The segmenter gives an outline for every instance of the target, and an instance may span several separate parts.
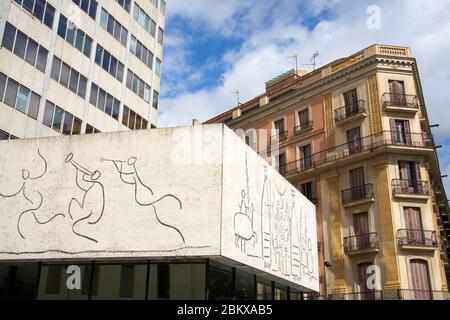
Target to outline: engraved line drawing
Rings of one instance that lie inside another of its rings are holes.
[[[95,225],[102,219],[104,213],[105,203],[105,193],[103,184],[98,181],[102,174],[98,171],[92,172],[79,164],[75,161],[73,153],[70,153],[66,158],[65,162],[72,165],[76,170],[76,186],[84,192],[81,202],[73,197],[70,201],[68,211],[70,218],[74,221],[72,228],[73,233],[88,240],[98,243],[96,239],[83,234],[76,230],[78,225],[82,224]],[[89,203],[89,207],[85,207],[87,203]],[[99,196],[101,197],[99,201]]]
[[[156,205],[160,203],[161,201],[166,199],[174,201],[178,204],[180,210],[183,209],[181,200],[176,196],[172,194],[167,194],[155,200],[154,199],[154,193],[152,189],[142,181],[136,167],[137,157],[130,157],[127,161],[117,160],[113,160],[102,158],[101,162],[112,162],[119,173],[121,181],[126,184],[134,186],[135,200],[137,204],[143,207],[150,207],[158,222],[162,225],[175,231],[181,239],[184,244],[185,242],[185,238],[182,232],[176,227],[167,223],[163,222],[159,215]]]
[[[34,207],[21,212],[18,218],[16,226],[18,232],[22,239],[27,239],[21,229],[21,224],[22,220],[28,213],[32,213],[34,220],[40,225],[45,225],[51,222],[56,218],[60,216],[65,217],[65,214],[57,214],[51,218],[45,221],[41,221],[35,213],[41,208],[44,199],[40,191],[34,191],[28,192],[27,185],[27,181],[38,180],[46,175],[48,167],[47,162],[38,148],[38,156],[42,159],[44,166],[42,173],[35,177],[32,177],[29,169],[23,169],[21,177],[23,181],[21,188],[17,192],[8,195],[0,193],[0,197],[7,198],[12,198],[19,195],[21,193],[26,201],[30,203]],[[40,199],[37,200],[31,198],[36,198],[35,195]]]

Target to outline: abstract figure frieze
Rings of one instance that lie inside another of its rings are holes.
[[[73,153],[70,153],[66,158],[66,163],[72,165],[76,170],[76,186],[81,190],[83,195],[81,199],[72,198],[69,204],[68,213],[71,220],[73,221],[72,228],[73,233],[81,237],[94,242],[98,242],[97,240],[78,231],[79,226],[95,225],[102,219],[105,208],[105,192],[103,184],[99,182],[101,176],[100,172],[96,170],[92,172],[85,168],[75,161]]]
[[[17,219],[16,229],[22,240],[27,238],[22,230],[21,223],[26,216],[31,215],[37,224],[41,225],[45,225],[51,222],[59,216],[65,217],[65,214],[56,214],[49,219],[45,220],[39,218],[39,211],[44,201],[44,197],[40,191],[36,190],[29,186],[29,182],[39,180],[46,175],[48,167],[47,161],[38,149],[37,154],[42,161],[43,167],[42,172],[36,176],[31,175],[30,169],[22,169],[21,180],[21,186],[19,190],[11,194],[4,194],[0,192],[0,197],[5,198],[23,197],[23,202],[27,209],[21,211]]]
[[[163,221],[164,220],[161,216],[161,211],[164,211],[167,202],[174,202],[181,212],[183,208],[181,200],[176,196],[172,194],[159,195],[155,195],[154,191],[147,185],[143,182],[136,167],[137,157],[130,157],[127,161],[117,160],[113,160],[102,158],[100,162],[109,162],[113,163],[119,175],[122,182],[126,184],[134,187],[134,197],[137,204],[143,207],[148,207],[150,212],[154,215],[159,224],[174,231],[180,238],[183,244],[186,242],[183,233],[175,226]]]

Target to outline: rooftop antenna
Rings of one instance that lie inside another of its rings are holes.
[[[298,69],[298,56],[297,54],[293,54],[293,55],[288,57],[288,58],[293,59],[294,59],[295,63],[295,70],[297,75]]]
[[[304,65],[308,65],[313,67],[313,71],[317,70],[316,69],[317,64],[318,66],[317,58],[319,57],[319,53],[320,52],[316,51],[311,58],[311,60],[310,58],[311,63],[307,64]]]
[[[241,105],[240,100],[240,94],[239,90],[235,90],[237,91],[233,91],[231,94],[235,95],[237,99],[237,106],[239,107]]]

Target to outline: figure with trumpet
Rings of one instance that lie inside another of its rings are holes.
[[[71,199],[68,212],[70,217],[73,221],[72,228],[73,233],[81,237],[94,242],[98,242],[97,240],[82,233],[78,230],[84,226],[96,225],[103,217],[105,205],[105,197],[104,186],[99,181],[101,174],[98,170],[93,172],[83,167],[74,160],[74,156],[71,152],[66,159],[66,163],[71,164],[76,170],[76,185],[84,193],[80,201],[75,198]]]
[[[113,164],[117,170],[123,183],[134,186],[135,200],[137,204],[143,207],[150,207],[156,218],[159,224],[174,231],[174,234],[178,234],[184,245],[185,239],[183,234],[177,227],[165,222],[161,218],[163,210],[172,213],[172,210],[164,210],[174,204],[180,211],[182,208],[182,203],[175,195],[169,194],[161,196],[156,196],[151,188],[143,183],[138,173],[136,166],[137,158],[135,157],[130,157],[127,161],[113,160],[102,158],[100,162],[109,162]]]

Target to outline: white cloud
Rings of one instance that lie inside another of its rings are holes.
[[[235,99],[230,93],[236,89],[240,90],[242,100],[249,99],[263,92],[265,81],[291,68],[294,64],[287,58],[294,53],[300,54],[300,63],[308,63],[309,58],[315,50],[319,50],[320,54],[319,60],[324,64],[358,51],[374,43],[381,43],[410,46],[418,62],[429,113],[431,120],[444,124],[450,121],[450,114],[447,110],[447,104],[450,100],[450,73],[448,59],[450,52],[450,1],[444,0],[424,1],[420,0],[404,1],[378,1],[381,11],[381,30],[369,30],[366,25],[367,17],[367,8],[373,1],[312,1],[312,5],[305,7],[305,12],[318,14],[325,8],[333,8],[331,19],[320,22],[313,30],[307,27],[303,17],[295,17],[296,11],[288,12],[298,2],[291,0],[277,1],[277,6],[272,6],[265,0],[266,6],[286,13],[270,23],[266,20],[270,13],[261,13],[260,1],[245,1],[246,5],[242,5],[243,1],[196,1],[172,0],[169,5],[171,14],[184,17],[201,28],[214,30],[219,33],[221,28],[238,30],[236,21],[243,23],[248,20],[252,28],[243,27],[241,36],[245,34],[245,40],[242,46],[224,54],[223,62],[230,65],[221,76],[222,80],[218,86],[210,89],[191,92],[185,90],[173,98],[161,100],[160,126],[164,126],[190,123],[192,118],[207,119],[235,105]],[[450,137],[450,126],[441,126],[436,135],[441,139]],[[166,54],[165,71],[172,58]],[[179,79],[180,83],[189,80]]]

